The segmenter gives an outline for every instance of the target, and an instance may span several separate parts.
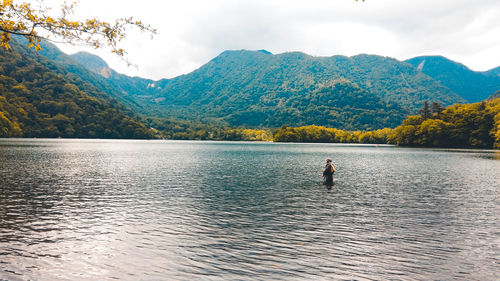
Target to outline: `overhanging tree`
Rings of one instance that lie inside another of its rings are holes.
[[[59,14],[54,13],[52,9],[45,7],[38,7],[26,2],[16,2],[13,0],[0,0],[0,34],[0,47],[7,49],[10,47],[9,42],[12,40],[11,35],[17,35],[25,37],[28,42],[28,48],[40,49],[40,43],[42,39],[46,39],[73,44],[87,45],[96,48],[109,47],[112,52],[123,58],[127,52],[119,47],[118,43],[125,38],[127,28],[132,27],[136,27],[141,31],[156,34],[156,30],[150,26],[132,18],[133,17],[118,19],[113,23],[102,21],[96,18],[82,19],[73,20],[71,16],[77,3],[76,1],[68,5],[65,1],[61,6]]]

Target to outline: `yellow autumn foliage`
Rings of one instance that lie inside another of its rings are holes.
[[[110,48],[112,52],[122,57],[126,54],[125,50],[118,47],[118,43],[126,37],[126,33],[127,27],[133,26],[144,32],[157,33],[154,28],[132,18],[122,18],[110,23],[94,18],[76,21],[67,19],[67,15],[72,14],[76,5],[76,1],[72,4],[63,4],[60,11],[60,15],[54,15],[51,9],[44,7],[36,7],[28,2],[21,2],[10,0],[4,0],[0,2],[0,46],[8,50],[10,47],[11,35],[18,35],[26,38],[28,42],[28,48],[34,48],[37,50],[41,49],[40,43],[42,39],[47,39],[51,36],[60,41],[72,44],[80,44],[99,48],[106,46]]]

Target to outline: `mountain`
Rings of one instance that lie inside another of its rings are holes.
[[[10,50],[0,49],[0,137],[54,137],[103,138],[152,138],[154,133],[136,118],[135,114],[95,86],[72,73],[67,71],[58,64],[12,40]]]
[[[372,55],[317,57],[298,52],[274,55],[264,50],[256,51],[226,51],[193,72],[170,79],[155,81],[138,77],[131,77],[115,72],[99,57],[86,53],[79,53],[69,56],[59,51],[55,46],[49,44],[39,53],[59,64],[65,71],[75,74],[95,87],[115,98],[135,111],[148,116],[156,116],[235,126],[264,127],[278,127],[284,124],[295,126],[315,124],[346,129],[373,129],[396,126],[409,114],[416,112],[424,100],[439,102],[443,105],[467,102],[463,98],[408,63],[391,58]]]
[[[120,99],[128,105],[141,112],[147,113],[147,110],[142,106],[138,104],[134,98],[130,98],[133,96],[140,98],[148,98],[161,89],[161,85],[168,81],[165,79],[158,81],[137,77],[131,77],[117,72],[110,68],[106,62],[96,55],[84,52],[79,52],[68,56],[90,71],[103,77],[105,82],[114,92],[118,91],[118,94],[114,93],[113,96]]]
[[[379,128],[400,123],[409,112],[416,112],[425,99],[448,105],[465,100],[450,90],[426,75],[416,70],[412,65],[390,58],[370,55],[321,57],[315,57],[296,52],[273,55],[268,52],[240,50],[242,51],[226,51],[195,71],[169,80],[163,84],[161,89],[149,98],[137,97],[136,102],[140,104],[148,104],[150,108],[162,115],[194,120],[221,120],[235,126],[278,126],[282,124],[299,125],[318,124],[353,129]],[[366,111],[379,112],[380,119],[386,118],[387,122],[362,117],[364,121],[352,123],[348,115],[374,116]],[[318,102],[317,96],[327,87],[331,88],[326,102],[322,100]],[[347,104],[337,102],[353,95],[358,95],[360,99],[353,99]],[[338,87],[330,87],[338,81],[345,81]]]
[[[486,74],[491,76],[500,77],[500,67],[498,67],[493,69],[492,69],[486,72]]]
[[[422,72],[433,78],[459,95],[469,102],[478,102],[486,99],[496,91],[500,89],[500,67],[486,72],[477,72],[470,69],[464,65],[453,61],[441,56],[421,56],[406,60],[406,61]]]
[[[108,65],[103,59],[99,57],[86,52],[79,52],[74,54],[70,55],[70,57],[77,61],[89,70],[102,76],[106,78],[110,78],[111,74],[116,75],[116,74]]]
[[[152,80],[126,76],[118,73],[111,69],[104,60],[97,56],[82,52],[74,55],[68,55],[59,50],[56,46],[46,41],[41,42],[42,49],[37,53],[40,57],[44,57],[52,62],[49,66],[55,72],[64,75],[71,73],[77,76],[82,80],[92,85],[97,89],[116,99],[121,103],[137,112],[145,112],[146,110],[136,103],[134,99],[130,97],[129,93],[142,93],[147,89],[147,85],[153,82]],[[21,38],[15,38],[21,45],[26,45],[25,39]],[[120,83],[125,80],[125,89],[122,88]]]
[[[484,72],[475,72],[460,64],[441,57],[419,57],[402,62],[392,58],[372,55],[317,57],[298,52],[275,54],[265,51],[225,51],[193,72],[170,79],[154,80],[128,76],[115,72],[102,58],[82,52],[67,56],[51,43],[44,42],[40,52],[25,49],[25,44],[13,42],[14,50],[10,52],[3,50],[0,54],[0,136],[105,137],[143,138],[152,136],[152,132],[139,120],[136,114],[146,115],[148,123],[174,129],[179,123],[174,118],[221,126],[270,127],[316,125],[352,130],[371,130],[399,125],[406,116],[416,113],[425,100],[439,103],[444,106],[465,102],[470,99],[484,99],[497,90],[500,68]]]

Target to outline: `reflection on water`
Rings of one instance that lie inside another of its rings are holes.
[[[186,280],[254,279],[275,280],[306,279],[431,280],[440,279],[495,280],[499,277],[500,249],[499,203],[500,163],[498,153],[490,151],[453,151],[324,144],[293,144],[204,142],[73,140],[0,140],[0,279],[16,280],[159,279]],[[322,186],[323,160],[330,157],[336,165],[335,184],[331,187]]]

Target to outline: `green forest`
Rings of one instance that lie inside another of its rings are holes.
[[[397,126],[409,115],[417,111],[423,100],[435,100],[446,106],[457,102],[464,103],[468,101],[408,63],[385,57],[372,55],[316,57],[297,52],[278,54],[274,55],[265,51],[226,51],[191,73],[169,79],[153,80],[127,76],[114,71],[99,57],[86,53],[80,53],[69,56],[61,53],[54,45],[46,44],[40,53],[57,62],[68,71],[78,75],[139,113],[149,116],[213,123],[236,127],[261,127],[276,128],[284,124],[303,126],[313,124],[350,130],[371,130]]]
[[[188,74],[169,79],[160,80],[155,83],[155,91],[130,92],[128,97],[139,105],[149,110],[144,114],[176,118],[184,120],[221,122],[228,126],[261,127],[276,128],[284,124],[303,126],[313,124],[350,130],[371,130],[397,126],[410,114],[414,113],[424,100],[435,100],[446,105],[467,101],[409,64],[395,59],[372,55],[317,57],[295,52],[274,55],[264,51],[242,51],[226,51],[198,69]],[[110,77],[109,81],[113,82],[114,77]]]
[[[146,123],[153,128],[156,133],[156,137],[165,139],[184,140],[219,140],[242,141],[273,141],[273,137],[272,130],[268,129],[233,128],[218,124],[205,124],[197,122],[179,120],[154,117],[145,118]]]
[[[405,146],[442,147],[459,147],[482,148],[500,148],[500,98],[496,98],[491,100],[470,104],[453,105],[441,111],[432,110],[428,105],[424,104],[419,116],[410,116],[388,136],[388,143]]]
[[[493,94],[487,101],[469,104],[456,104],[445,108],[437,102],[424,102],[417,115],[408,116],[413,110],[384,97],[383,91],[403,91],[403,82],[395,79],[401,71],[413,77],[412,84],[421,90],[425,85],[431,85],[420,98],[431,95],[429,89],[439,90],[447,105],[454,96],[406,64],[391,59],[374,56],[336,57],[316,59],[301,53],[289,53],[275,56],[265,52],[226,52],[190,75],[169,80],[158,81],[157,89],[149,87],[154,81],[128,77],[114,72],[102,61],[90,55],[95,71],[107,67],[113,80],[97,75],[51,45],[39,53],[33,52],[12,41],[12,50],[0,49],[0,137],[127,138],[151,139],[264,141],[287,142],[323,142],[393,144],[403,146],[444,147],[500,148],[500,90]],[[140,98],[127,95],[125,89],[151,97],[158,90],[179,89],[178,93],[165,102],[192,116],[182,120],[176,114],[166,118],[153,113],[141,115],[139,108],[149,104],[141,104]],[[383,83],[379,78],[369,91],[365,89],[371,76],[385,76],[388,72],[392,78]],[[453,65],[471,77],[485,78],[459,65]],[[267,73],[255,62],[256,58],[274,71]],[[253,69],[252,71],[234,72],[235,66]],[[350,81],[364,79],[363,88]],[[370,71],[363,70],[366,65],[378,65]],[[186,82],[191,85],[189,89],[180,87]],[[148,93],[136,92],[146,86]],[[82,61],[90,56],[79,54]],[[215,82],[222,77],[226,77],[225,82]],[[339,69],[351,69],[342,74]],[[215,109],[216,115],[207,115]],[[113,84],[122,83],[117,89]]]
[[[359,143],[392,144],[403,146],[434,147],[479,148],[500,148],[500,98],[493,99],[473,104],[458,104],[444,108],[437,103],[424,102],[423,106],[418,115],[410,116],[399,126],[394,129],[387,128],[373,131],[348,131],[318,126],[288,127],[284,125],[273,132],[273,140],[277,142],[304,142]]]
[[[481,102],[470,104],[458,104],[444,108],[437,102],[432,103],[424,102],[419,114],[406,118],[401,125],[393,129],[389,128],[367,131],[352,131],[315,125],[293,127],[284,125],[273,131],[269,129],[251,129],[226,127],[222,125],[206,124],[172,119],[152,118],[147,118],[146,122],[157,130],[157,135],[163,138],[171,139],[212,140],[235,140],[289,142],[347,143],[380,144],[393,144],[401,146],[434,147],[479,148],[500,148],[500,97]]]
[[[72,138],[150,138],[154,137],[154,132],[137,119],[132,112],[104,93],[96,89],[90,84],[70,73],[61,74],[51,70],[58,68],[50,61],[39,58],[35,60],[27,51],[21,48],[6,50],[2,48],[0,52],[0,137],[48,137],[55,138],[59,137]]]
[[[313,125],[297,127],[288,127],[285,125],[273,132],[273,141],[278,142],[309,142],[332,143],[360,143],[383,144],[387,143],[388,136],[392,133],[392,129],[388,128],[371,131],[350,131]]]
[[[500,88],[500,77],[495,73],[495,69],[488,71],[474,71],[462,64],[441,56],[421,56],[404,61],[411,64],[422,72],[458,94],[470,103],[483,101]]]

